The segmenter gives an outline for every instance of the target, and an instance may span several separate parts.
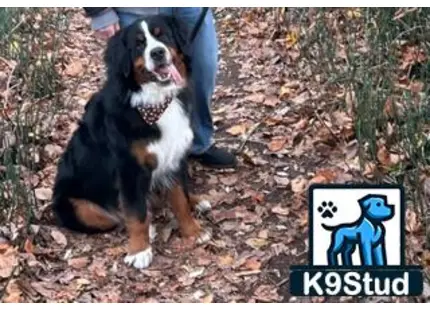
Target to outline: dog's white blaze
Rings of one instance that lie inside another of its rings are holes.
[[[178,98],[174,98],[172,102],[158,121],[157,124],[161,131],[161,138],[158,140],[148,145],[148,151],[155,154],[158,160],[158,165],[152,175],[153,179],[153,183],[161,183],[165,185],[168,185],[170,173],[176,171],[180,166],[181,160],[188,151],[191,145],[193,138],[193,133],[190,124],[190,122]]]
[[[141,27],[144,33],[146,41],[146,47],[144,51],[143,57],[144,57],[146,69],[150,71],[153,71],[155,66],[151,57],[150,56],[150,52],[155,48],[160,47],[164,49],[166,53],[167,62],[171,62],[172,58],[172,57],[166,45],[154,38],[150,32],[147,23],[144,21],[141,22]]]

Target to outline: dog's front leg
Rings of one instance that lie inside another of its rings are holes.
[[[129,243],[128,254],[125,258],[125,263],[139,269],[146,268],[151,264],[153,256],[150,240],[150,215],[148,211],[146,199],[149,191],[151,179],[151,171],[141,167],[131,158],[124,157],[120,165],[119,171],[121,199],[121,203],[124,210],[125,218],[125,222],[129,237]]]
[[[381,243],[373,249],[373,253],[374,263],[376,266],[386,266],[387,264],[387,260],[385,250],[385,244],[383,243]]]
[[[373,265],[372,248],[371,242],[366,242],[366,240],[362,240],[360,244],[360,256],[362,265],[367,266],[371,266]]]

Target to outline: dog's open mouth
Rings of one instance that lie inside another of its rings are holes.
[[[184,81],[183,78],[173,63],[169,64],[163,65],[161,65],[154,69],[153,73],[155,75],[159,82],[163,83],[172,82],[176,84],[177,85],[182,85]]]

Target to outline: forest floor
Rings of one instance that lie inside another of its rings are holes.
[[[71,16],[69,34],[62,46],[63,65],[62,69],[63,98],[69,98],[67,108],[55,118],[55,125],[50,134],[50,144],[45,149],[44,166],[39,175],[41,182],[35,196],[42,202],[40,221],[30,226],[31,232],[18,248],[5,240],[0,245],[3,261],[0,270],[5,279],[3,301],[94,302],[299,302],[350,301],[369,302],[371,298],[300,298],[289,294],[289,265],[308,264],[308,222],[307,187],[313,183],[361,181],[356,146],[353,142],[353,119],[343,110],[327,105],[327,94],[321,92],[322,87],[315,80],[311,81],[305,67],[300,64],[300,50],[283,39],[273,39],[269,25],[272,21],[257,15],[249,18],[237,9],[217,9],[216,15],[220,46],[220,71],[213,103],[213,116],[216,127],[216,143],[237,153],[240,163],[237,169],[220,171],[204,168],[193,162],[191,166],[192,188],[212,202],[213,209],[209,214],[199,217],[203,224],[212,230],[213,238],[208,244],[196,247],[184,245],[175,229],[170,225],[168,211],[161,212],[155,220],[158,230],[153,263],[147,270],[137,270],[126,266],[123,261],[126,252],[127,236],[123,229],[105,234],[91,236],[75,234],[57,227],[50,221],[49,200],[57,160],[72,133],[90,95],[99,88],[104,78],[102,59],[105,42],[95,39],[82,12],[76,10]],[[423,242],[422,236],[408,235],[407,257],[416,262],[415,254]],[[411,233],[418,230],[416,221],[409,214],[408,221]],[[390,298],[380,298],[376,301],[394,301]],[[337,99],[341,94],[331,94]]]

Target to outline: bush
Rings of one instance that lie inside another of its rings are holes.
[[[378,168],[370,182],[400,183],[405,185],[417,211],[429,222],[429,208],[424,197],[430,194],[425,192],[422,185],[427,179],[430,156],[430,114],[428,85],[430,69],[429,55],[430,9],[424,8],[368,8],[350,9],[311,9],[289,9],[285,11],[284,24],[288,28],[291,23],[300,25],[299,30],[301,57],[311,68],[312,75],[324,83],[324,87],[334,93],[344,92],[344,99],[340,103],[337,97],[331,97],[331,103],[348,111],[355,121],[355,137],[359,145],[359,154],[362,171],[371,164]]]
[[[49,126],[58,106],[56,102],[60,81],[56,68],[58,61],[58,53],[63,37],[67,30],[67,15],[64,9],[29,8],[0,8],[0,71],[4,72],[0,79],[0,206],[0,223],[4,223],[17,213],[23,217],[28,224],[33,215],[36,202],[34,190],[38,184],[33,176],[40,168],[41,159],[40,153],[46,134],[50,130]],[[50,104],[44,104],[49,100]]]

